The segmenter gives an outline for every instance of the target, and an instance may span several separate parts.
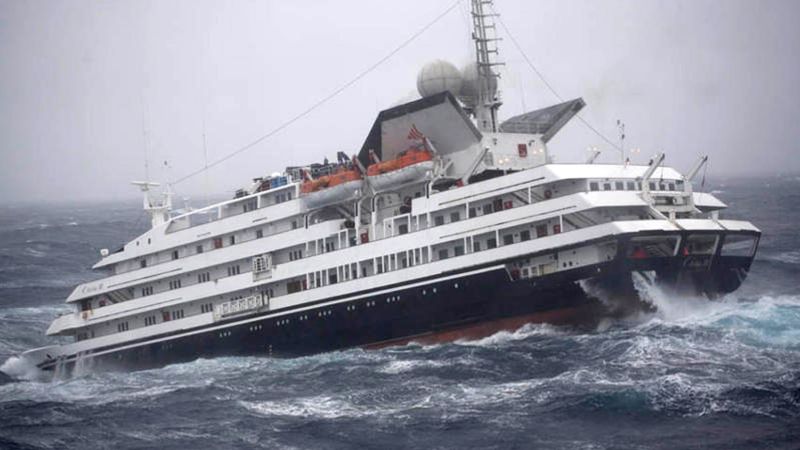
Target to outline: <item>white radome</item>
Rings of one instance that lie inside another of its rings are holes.
[[[420,95],[425,97],[445,91],[449,91],[456,96],[460,92],[462,84],[462,79],[461,72],[452,64],[443,60],[435,60],[426,64],[420,71],[417,78],[417,88]]]
[[[481,82],[478,75],[477,65],[474,61],[462,67],[462,83],[460,92],[458,96],[461,101],[468,107],[474,107],[478,101],[478,94],[482,89],[486,99],[493,99],[497,92],[497,82],[496,78],[492,77],[483,82],[484,86],[480,86]]]

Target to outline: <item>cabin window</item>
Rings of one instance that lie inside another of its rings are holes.
[[[668,185],[668,190],[671,191],[675,191],[675,184],[671,182]]]
[[[219,249],[223,247],[223,242],[221,237],[218,237],[213,239],[213,245],[214,249]]]
[[[635,182],[631,181],[628,181],[627,184],[627,190],[634,191],[632,190],[636,190],[636,186]]]
[[[649,188],[652,192],[653,191],[657,190],[657,186],[655,182],[650,182],[649,184]]]
[[[153,288],[152,286],[148,286],[143,288],[142,289],[142,296],[148,296],[153,294]]]
[[[145,326],[149,326],[157,324],[156,323],[156,316],[147,316],[146,318],[145,316],[144,322]]]
[[[300,280],[296,280],[287,283],[287,294],[290,294],[302,291],[302,283]],[[336,276],[334,273],[332,276],[331,284],[335,284],[336,282]]]
[[[492,205],[493,204],[489,203],[484,205],[482,209],[483,215],[491,214],[493,212]]]
[[[611,190],[611,183],[609,182],[605,182],[603,185],[603,189],[604,191],[608,191]]]
[[[173,260],[177,260],[179,258],[179,254],[178,250],[173,250],[172,253],[172,258]]]
[[[500,198],[493,200],[493,207],[494,211],[502,211],[503,209],[503,200]]]
[[[140,268],[144,268],[147,267],[147,263],[146,259],[141,259],[140,262]]]
[[[542,237],[544,237],[548,235],[547,229],[547,225],[540,225],[536,227],[537,234],[537,238]]]
[[[263,238],[263,229],[257,229],[256,232],[256,238],[258,239]]]
[[[231,235],[230,237],[229,235],[229,244],[231,245],[235,245],[236,241],[236,239],[235,235]]]
[[[474,243],[473,241],[473,252],[480,252],[481,250],[481,246],[479,241],[475,241]]]
[[[459,212],[454,212],[450,214],[450,222],[457,222],[460,220],[460,216]]]
[[[202,304],[201,307],[201,312],[204,313],[212,312],[213,310],[213,304],[209,303],[205,304]]]
[[[473,218],[477,216],[477,213],[475,208],[469,208],[469,218]]]
[[[456,246],[454,250],[454,255],[456,256],[460,256],[464,255],[464,247],[461,245],[457,246]]]
[[[198,283],[201,283],[210,281],[210,273],[208,272],[204,272],[206,273],[202,273],[198,274]]]
[[[444,217],[442,216],[435,216],[434,218],[434,222],[435,226],[440,226],[444,224]]]
[[[530,240],[530,231],[528,230],[522,230],[520,233],[520,241],[522,241],[522,242]]]
[[[685,190],[684,189],[684,182],[681,180],[677,180],[676,183],[676,190],[681,191]]]
[[[616,182],[615,183],[615,189],[618,190],[624,190],[624,184],[622,181],[618,181]]]
[[[599,190],[599,186],[597,182],[590,182],[589,185],[591,191],[597,191]]]
[[[491,238],[487,240],[487,249],[493,249],[497,247],[497,242],[495,238]]]
[[[439,260],[444,260],[448,258],[448,249],[442,249],[438,251],[438,254]]]
[[[399,229],[399,234],[402,235],[407,234],[408,232],[408,225],[406,224],[400,224]]]
[[[511,234],[507,234],[503,236],[503,245],[509,245],[513,244],[513,235]]]
[[[169,286],[170,290],[172,290],[177,289],[181,287],[181,280],[179,279],[177,280],[173,280],[169,282]]]
[[[118,323],[118,332],[122,332],[130,330],[129,329],[129,325],[127,321],[125,322]]]
[[[725,236],[721,250],[721,256],[728,256],[751,257],[753,254],[755,249],[756,237],[752,235],[734,234],[730,234]]]
[[[203,246],[201,245],[197,245],[196,248],[196,253],[198,254],[203,253]]]
[[[184,310],[182,309],[180,310],[176,310],[172,311],[172,320],[182,319],[184,316]]]
[[[293,229],[293,230],[298,228],[298,225],[296,220],[293,220],[291,223],[291,229]]]

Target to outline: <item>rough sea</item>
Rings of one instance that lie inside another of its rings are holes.
[[[764,233],[750,276],[740,291],[716,301],[671,297],[644,282],[638,288],[658,311],[603,322],[595,330],[532,324],[514,333],[502,332],[481,340],[429,346],[411,345],[374,351],[350,350],[295,359],[221,358],[132,373],[97,373],[51,382],[26,381],[26,369],[12,356],[24,350],[54,342],[43,335],[53,317],[67,310],[63,302],[75,284],[97,277],[90,270],[102,247],[114,249],[145,229],[139,202],[0,206],[0,364],[4,373],[0,373],[0,448],[94,449],[161,448],[535,448],[551,449],[800,448],[800,176],[763,179],[727,179],[714,182],[710,189],[731,207],[727,217],[751,219]]]

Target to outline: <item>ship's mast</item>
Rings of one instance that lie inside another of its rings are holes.
[[[504,64],[495,60],[498,54],[497,42],[501,39],[497,35],[494,19],[498,14],[485,12],[484,7],[488,5],[491,12],[493,0],[471,0],[471,13],[473,21],[473,32],[472,37],[475,44],[476,53],[477,85],[478,89],[474,112],[479,129],[494,132],[498,130],[497,111],[502,103],[497,93],[497,88],[499,75],[494,71],[493,67]]]

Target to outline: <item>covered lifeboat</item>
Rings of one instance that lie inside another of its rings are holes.
[[[412,147],[399,154],[396,158],[389,160],[372,164],[367,169],[367,175],[370,185],[378,191],[389,189],[398,186],[423,181],[429,177],[434,167],[433,153],[426,148]]]
[[[358,190],[362,187],[363,179],[361,172],[356,167],[339,167],[333,173],[314,179],[310,179],[304,182],[301,186],[301,194],[309,207],[317,207],[342,202],[353,198]]]

